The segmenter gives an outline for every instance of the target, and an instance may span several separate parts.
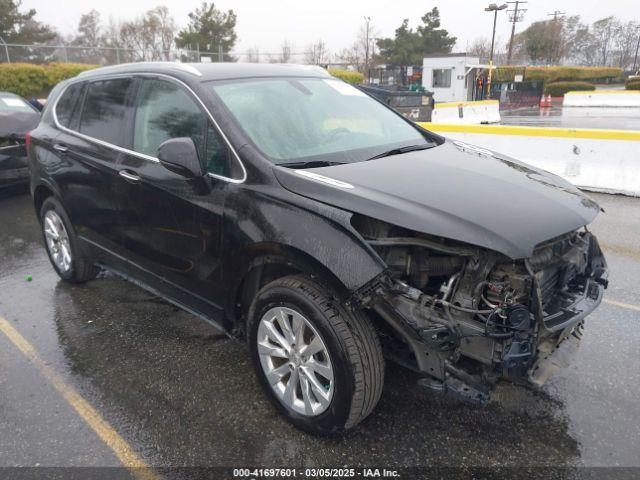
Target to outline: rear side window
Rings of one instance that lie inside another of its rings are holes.
[[[93,82],[88,85],[81,118],[79,130],[82,134],[116,145],[124,146],[124,137],[123,133],[126,120],[128,94],[133,83],[133,79],[116,79]]]
[[[56,116],[59,123],[63,126],[69,128],[73,128],[72,124],[77,124],[77,117],[80,104],[83,83],[75,83],[66,88],[56,105]],[[73,122],[74,113],[75,111],[75,122]]]
[[[228,176],[229,150],[212,125],[209,119],[198,106],[193,98],[181,87],[169,81],[154,79],[144,79],[137,95],[137,104],[135,120],[133,146],[136,151],[156,158],[158,147],[166,140],[179,137],[190,137],[195,143],[200,161],[207,172]]]

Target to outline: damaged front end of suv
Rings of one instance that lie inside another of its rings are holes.
[[[563,235],[538,245],[529,258],[514,260],[498,252],[415,232],[361,215],[354,215],[352,224],[387,264],[388,270],[356,295],[359,302],[380,317],[380,335],[387,354],[402,364],[423,374],[421,385],[471,402],[486,403],[492,386],[501,379],[541,386],[557,368],[566,366],[568,358],[579,342],[585,317],[600,304],[607,281],[606,263],[596,239],[586,228]]]

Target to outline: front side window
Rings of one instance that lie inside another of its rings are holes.
[[[133,79],[115,79],[92,82],[88,86],[80,122],[79,131],[83,134],[115,145],[124,146],[124,128],[126,121],[127,101],[130,89],[133,83]]]
[[[366,160],[391,148],[432,143],[420,131],[392,111],[354,87],[339,80],[327,78],[265,78],[237,81],[212,82],[212,88],[230,112],[239,127],[260,150],[276,164],[295,163],[301,161],[331,161],[344,163]]]
[[[137,152],[156,158],[158,148],[163,142],[172,138],[189,137],[193,140],[205,171],[224,176],[228,176],[229,151],[226,145],[215,130],[208,118],[198,106],[194,100],[183,88],[169,81],[154,79],[144,79],[138,93],[134,130],[133,149]]]
[[[56,107],[56,117],[59,123],[63,126],[69,128],[72,123],[73,112],[76,112],[76,117],[77,117],[83,84],[81,83],[75,83],[67,87],[57,102]]]
[[[451,69],[433,69],[433,79],[432,86],[435,88],[451,88],[451,73],[452,73]]]

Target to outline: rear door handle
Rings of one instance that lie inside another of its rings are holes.
[[[57,151],[62,153],[66,153],[69,150],[68,147],[62,144],[57,143],[53,145],[53,149]]]
[[[135,173],[131,171],[127,170],[119,170],[119,175],[128,181],[133,182],[139,182],[142,178]]]

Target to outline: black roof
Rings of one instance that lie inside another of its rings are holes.
[[[78,77],[88,78],[101,75],[127,73],[165,73],[178,74],[182,76],[190,76],[194,79],[198,78],[202,81],[238,78],[271,77],[329,77],[328,72],[320,67],[307,65],[276,64],[238,63],[185,63],[163,62],[140,62],[138,63],[130,63],[98,68],[82,72]]]

